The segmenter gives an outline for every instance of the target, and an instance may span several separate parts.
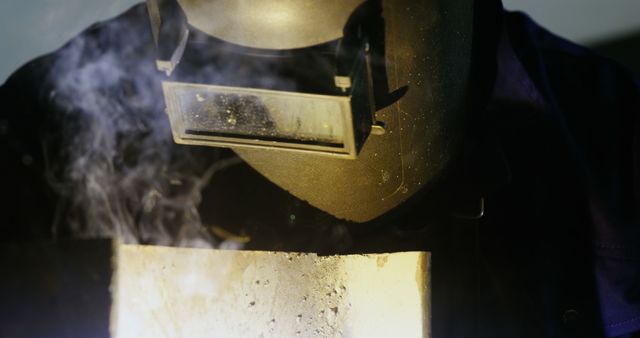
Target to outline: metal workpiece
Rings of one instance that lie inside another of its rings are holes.
[[[117,338],[218,337],[429,337],[429,279],[430,255],[423,252],[338,256],[322,256],[298,253],[196,249],[121,244],[107,240],[92,240],[61,243],[38,243],[8,244],[0,247],[3,272],[0,281],[0,337],[108,337]]]
[[[123,245],[119,250],[117,274],[115,279],[116,299],[112,314],[113,338],[210,337],[429,337],[429,254],[420,252],[323,257],[311,254],[246,251],[228,251]]]

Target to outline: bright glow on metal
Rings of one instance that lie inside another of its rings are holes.
[[[208,250],[124,245],[120,247],[117,260],[117,276],[114,283],[114,305],[112,313],[112,336],[116,338],[209,337],[306,337],[310,336],[335,337],[429,337],[428,254],[418,252],[366,255],[319,257],[313,254]]]

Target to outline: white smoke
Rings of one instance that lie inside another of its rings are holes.
[[[131,19],[122,18],[95,28],[74,39],[58,53],[50,72],[54,88],[50,95],[53,103],[63,111],[61,127],[64,138],[65,151],[54,156],[55,168],[50,175],[53,188],[68,200],[68,217],[63,220],[75,237],[86,238],[117,237],[128,243],[141,243],[195,247],[211,247],[217,244],[201,221],[198,209],[201,199],[201,191],[217,171],[240,161],[236,158],[218,161],[209,154],[201,157],[190,154],[197,151],[174,146],[160,88],[163,75],[154,68],[155,52],[143,8],[137,7]]]

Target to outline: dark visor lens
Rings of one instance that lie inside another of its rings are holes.
[[[209,144],[215,146],[241,147],[242,145],[251,147],[262,146],[321,152],[349,154],[353,152],[353,137],[351,117],[350,98],[345,96],[320,95],[256,89],[169,82],[164,82],[163,86],[174,136],[178,142],[185,143]]]

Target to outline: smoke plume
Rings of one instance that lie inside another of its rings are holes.
[[[214,150],[189,149],[174,144],[160,87],[164,75],[155,69],[155,51],[144,6],[137,6],[126,14],[115,20],[93,26],[58,52],[50,72],[53,89],[50,94],[51,100],[61,112],[59,125],[63,136],[63,151],[53,155],[50,180],[55,190],[67,200],[65,223],[74,237],[86,238],[117,237],[128,243],[142,243],[196,247],[210,247],[216,245],[214,239],[203,225],[198,212],[202,190],[217,171],[239,162],[237,158],[219,160]]]

